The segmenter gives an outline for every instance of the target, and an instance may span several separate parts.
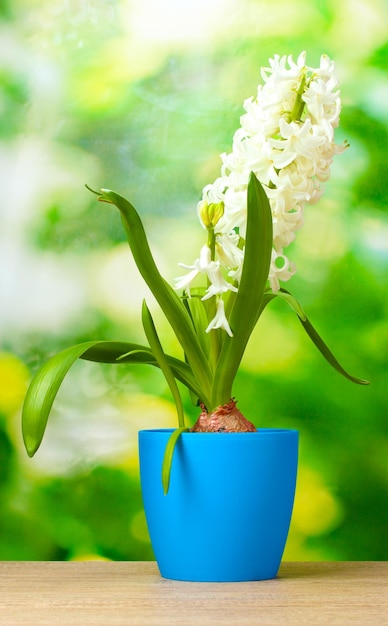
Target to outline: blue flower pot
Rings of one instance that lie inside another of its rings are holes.
[[[298,434],[297,430],[261,429],[252,433],[183,433],[176,446],[173,459],[169,492],[164,496],[161,479],[161,470],[164,451],[173,429],[139,431],[139,444],[141,484],[145,512],[152,545],[162,577],[175,580],[221,582],[273,579],[278,571],[287,538],[295,494],[298,453]]]

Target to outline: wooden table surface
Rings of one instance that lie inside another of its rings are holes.
[[[283,563],[277,578],[269,581],[238,583],[194,583],[171,581],[160,577],[156,564],[152,562],[130,562],[87,561],[83,562],[0,562],[0,625],[49,626],[125,625],[162,626],[201,624],[200,626],[254,624],[285,626],[297,624],[310,626],[323,624],[342,625],[352,624],[382,626],[388,624],[388,562],[341,562]]]

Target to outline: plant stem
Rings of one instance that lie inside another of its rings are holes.
[[[305,69],[302,76],[299,86],[296,93],[296,98],[291,112],[289,118],[290,122],[296,121],[300,121],[306,103],[302,100],[302,96],[305,90],[306,86],[306,69]]]
[[[215,261],[215,250],[216,238],[215,234],[214,227],[210,226],[207,228],[208,234],[208,246],[210,250],[211,254],[211,261]]]

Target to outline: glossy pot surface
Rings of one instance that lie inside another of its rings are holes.
[[[169,492],[164,496],[161,480],[161,472],[164,450],[173,429],[145,430],[139,432],[140,473],[144,506],[153,549],[162,577],[179,580],[220,582],[269,579],[276,576],[287,538],[294,500],[298,457],[298,431],[282,429],[260,429],[253,433],[183,433],[176,446],[172,466]]]

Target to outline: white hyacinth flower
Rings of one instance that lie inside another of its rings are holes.
[[[226,317],[225,312],[224,302],[221,297],[218,297],[216,304],[216,314],[212,321],[210,322],[208,328],[207,326],[206,332],[210,332],[210,330],[215,329],[222,328],[227,332],[229,336],[233,337],[233,334]]]
[[[240,129],[235,132],[231,152],[221,154],[221,176],[203,189],[202,201],[224,204],[223,214],[214,226],[212,233],[214,240],[212,256],[205,267],[200,259],[187,268],[191,270],[188,275],[178,280],[176,288],[189,286],[200,273],[205,273],[209,282],[205,298],[216,297],[220,320],[223,312],[222,298],[224,293],[235,290],[241,276],[247,215],[247,189],[250,173],[253,172],[264,188],[269,199],[273,218],[273,254],[268,278],[270,290],[279,291],[281,281],[288,281],[295,273],[296,269],[283,252],[294,240],[297,232],[303,224],[305,206],[316,202],[323,193],[323,185],[329,178],[333,156],[343,151],[348,145],[340,146],[334,143],[334,129],[338,126],[341,107],[340,94],[334,63],[327,55],[322,55],[318,69],[306,66],[306,53],[302,52],[295,63],[292,57],[275,55],[261,71],[263,83],[258,86],[257,96],[245,100]],[[210,324],[209,328],[225,327],[224,322],[219,325]]]
[[[225,279],[222,273],[220,262],[211,260],[211,250],[206,244],[201,250],[200,256],[191,266],[182,264],[179,265],[191,271],[184,276],[177,278],[175,286],[176,289],[185,289],[190,296],[190,287],[199,274],[204,274],[208,277],[209,284],[208,288],[202,300],[206,300],[214,296],[230,291],[237,291],[237,287]]]

